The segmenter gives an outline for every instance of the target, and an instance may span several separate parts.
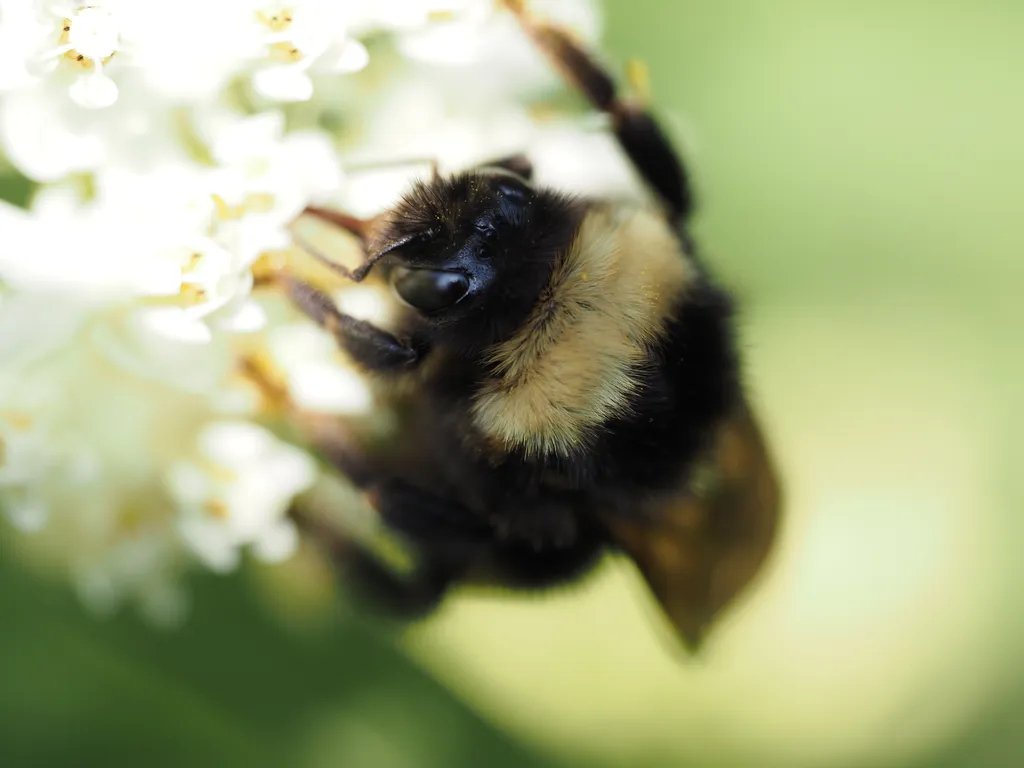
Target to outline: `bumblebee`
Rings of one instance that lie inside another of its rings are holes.
[[[618,142],[652,192],[653,205],[585,198],[533,186],[530,160],[522,155],[416,183],[393,208],[367,221],[316,207],[307,213],[356,235],[365,247],[365,262],[351,271],[322,253],[315,256],[349,279],[362,282],[372,271],[389,284],[406,309],[398,329],[386,329],[342,313],[326,294],[292,274],[280,278],[295,305],[331,333],[355,364],[398,397],[400,452],[383,455],[352,450],[343,439],[319,441],[335,466],[365,492],[384,524],[412,546],[417,561],[409,573],[399,575],[361,547],[331,545],[340,572],[375,604],[409,619],[430,613],[453,585],[483,584],[537,590],[581,578],[606,552],[622,552],[634,562],[686,647],[697,647],[714,616],[750,582],[766,559],[776,532],[781,495],[770,455],[746,400],[734,333],[733,302],[698,257],[686,227],[694,204],[684,167],[651,114],[641,104],[622,98],[607,71],[564,31],[531,17],[518,1],[505,3],[528,35],[596,109],[608,115]]]

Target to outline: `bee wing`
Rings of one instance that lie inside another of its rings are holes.
[[[778,525],[781,494],[776,474],[761,432],[750,411],[745,406],[721,426],[706,467],[707,475],[693,483],[697,488],[654,502],[640,518],[606,520],[615,543],[633,560],[667,616],[688,647],[696,649],[714,616],[748,585],[760,569],[772,547]]]

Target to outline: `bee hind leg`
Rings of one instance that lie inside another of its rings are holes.
[[[534,172],[533,162],[523,153],[517,153],[510,155],[493,159],[478,165],[482,168],[498,168],[512,173],[527,181],[532,179]]]
[[[516,16],[525,32],[562,73],[564,77],[580,91],[593,106],[610,116],[619,143],[645,181],[661,197],[674,220],[682,221],[689,215],[693,206],[692,194],[686,170],[667,137],[643,104],[623,97],[619,92],[613,79],[603,66],[564,30],[534,18],[526,8],[525,0],[502,0],[504,6]]]
[[[354,599],[371,612],[407,621],[423,618],[433,611],[442,601],[454,579],[448,570],[435,564],[427,562],[421,564],[409,574],[400,574],[365,549],[353,549],[339,566],[339,576]]]

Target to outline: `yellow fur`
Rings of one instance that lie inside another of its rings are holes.
[[[695,271],[674,234],[658,214],[644,209],[602,206],[587,212],[573,243],[556,264],[550,284],[528,321],[514,337],[491,350],[490,358],[497,375],[483,383],[473,402],[474,423],[486,437],[507,449],[520,448],[531,454],[567,455],[586,444],[595,427],[627,409],[652,343],[656,342]]]

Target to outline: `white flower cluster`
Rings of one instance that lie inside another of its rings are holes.
[[[592,155],[575,167],[558,162],[569,142],[580,142],[579,126],[556,121],[540,127],[532,97],[556,81],[508,16],[489,0],[0,0],[0,178],[22,178],[33,185],[27,206],[0,202],[0,515],[69,572],[88,603],[105,610],[132,599],[157,621],[180,618],[185,605],[179,574],[192,561],[220,571],[236,567],[244,550],[271,562],[286,559],[298,538],[285,513],[293,498],[316,483],[319,468],[307,452],[280,441],[260,425],[262,401],[236,383],[239,354],[255,351],[277,360],[294,397],[327,409],[354,412],[371,408],[372,397],[319,331],[289,315],[280,320],[254,292],[254,266],[291,246],[290,224],[311,201],[344,206],[355,213],[375,212],[390,202],[410,175],[344,173],[347,167],[429,156],[447,169],[507,151],[531,150],[555,159],[553,172],[587,185],[618,183],[627,176],[611,161],[612,178],[595,178]],[[534,3],[594,41],[601,26],[590,0]],[[612,145],[605,135],[590,133],[586,140]]]

